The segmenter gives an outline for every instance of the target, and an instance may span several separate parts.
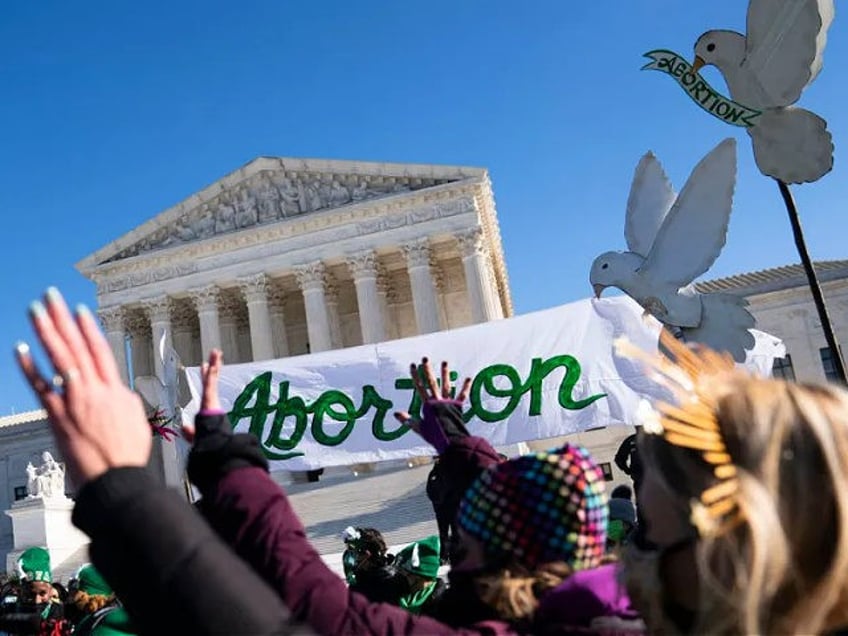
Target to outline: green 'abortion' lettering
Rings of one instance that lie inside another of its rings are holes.
[[[643,66],[643,70],[656,70],[667,74],[672,77],[697,105],[707,112],[726,123],[741,127],[750,127],[755,125],[762,112],[729,99],[711,87],[693,68],[683,57],[672,51],[663,49],[656,49],[643,54],[652,61]]]
[[[389,442],[407,433],[410,428],[399,423],[392,431],[386,428],[386,414],[394,407],[391,401],[382,397],[372,385],[363,385],[361,405],[357,408],[352,398],[342,391],[330,390],[324,392],[310,404],[300,397],[289,395],[290,382],[280,381],[277,402],[270,404],[272,372],[268,371],[257,376],[248,383],[235,400],[229,417],[234,429],[243,419],[249,420],[249,431],[261,441],[263,451],[268,459],[279,461],[305,455],[296,449],[309,426],[312,438],[320,445],[332,447],[340,445],[349,437],[357,422],[374,409],[371,425],[372,436],[378,441]],[[469,399],[469,408],[463,415],[465,422],[477,417],[486,422],[491,423],[508,419],[518,407],[525,394],[530,393],[529,416],[538,416],[542,413],[543,381],[555,370],[562,368],[564,373],[557,392],[557,401],[562,409],[579,410],[606,396],[602,392],[582,399],[574,399],[573,392],[581,376],[581,367],[577,359],[569,355],[558,355],[548,359],[534,358],[526,381],[522,382],[518,370],[507,364],[494,364],[481,370],[473,379]],[[412,391],[408,411],[414,415],[420,415],[421,402],[410,378],[399,378],[394,382],[395,389]],[[492,411],[483,404],[486,395],[506,401]],[[328,431],[325,425],[326,421],[342,425],[336,432]],[[263,436],[270,415],[274,415],[267,435]],[[457,380],[457,373],[451,372],[451,381]]]

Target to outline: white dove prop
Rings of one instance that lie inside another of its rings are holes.
[[[693,73],[705,65],[715,65],[725,79],[733,100],[762,112],[756,124],[746,129],[752,138],[756,163],[762,173],[786,183],[800,183],[816,181],[831,170],[833,165],[833,143],[825,120],[810,111],[790,106],[800,98],[803,89],[815,79],[822,67],[827,31],[834,17],[834,0],[750,0],[747,15],[747,35],[725,30],[713,30],[705,33],[696,41]]]
[[[725,244],[733,198],[736,174],[736,142],[727,138],[701,160],[692,172],[682,191],[676,195],[658,160],[651,152],[643,156],[636,169],[627,206],[625,235],[629,251],[604,253],[596,258],[591,267],[590,280],[597,297],[609,286],[620,288],[664,324],[680,332],[686,341],[703,343],[714,349],[729,352],[741,363],[756,342],[749,330],[756,324],[744,299],[730,294],[701,294],[694,289],[693,281],[711,267]]]

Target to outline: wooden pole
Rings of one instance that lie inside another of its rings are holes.
[[[796,206],[791,192],[787,184],[776,179],[780,192],[785,204],[792,228],[796,246],[803,265],[818,313],[824,335],[830,351],[837,377],[844,384],[848,384],[845,366],[835,333],[827,311],[822,291],[812,262],[809,255]]]

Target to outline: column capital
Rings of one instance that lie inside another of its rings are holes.
[[[314,290],[323,290],[326,283],[326,267],[322,261],[315,261],[310,263],[300,265],[295,267],[294,271],[297,282],[303,291]]]
[[[195,308],[190,302],[174,302],[171,307],[171,319],[172,327],[176,328],[179,327],[183,328],[197,326],[197,313]]]
[[[463,258],[485,253],[484,233],[481,227],[477,226],[454,233],[454,235],[458,242],[461,254]]]
[[[216,285],[212,284],[204,287],[190,290],[189,293],[196,306],[198,311],[217,309],[220,296],[220,288]]]
[[[126,328],[126,311],[122,305],[115,305],[98,309],[97,314],[106,332],[113,332],[124,331]]]
[[[149,334],[150,329],[150,325],[144,313],[139,311],[133,311],[131,312],[126,312],[124,316],[124,327],[128,333],[134,336]]]
[[[171,305],[171,300],[166,294],[152,298],[142,299],[141,304],[151,323],[158,322],[166,322],[170,321]]]
[[[374,250],[366,250],[354,254],[348,255],[346,261],[349,269],[355,280],[366,278],[377,278],[379,271],[379,266],[377,254]]]
[[[285,291],[278,286],[270,285],[267,292],[267,296],[269,307],[275,311],[284,312],[286,308],[287,300],[287,295]]]
[[[329,304],[338,304],[339,294],[339,288],[337,282],[334,278],[328,277],[325,280],[325,285],[324,290],[326,302]]]
[[[267,276],[263,273],[259,273],[251,276],[239,278],[238,280],[239,288],[247,303],[265,301],[267,302],[270,285]]]
[[[401,248],[406,259],[408,267],[412,268],[423,267],[429,267],[430,259],[430,245],[428,237],[425,237],[401,244]]]
[[[433,282],[436,289],[439,293],[444,293],[446,287],[446,283],[444,273],[441,267],[439,267],[435,261],[431,261],[430,265]]]

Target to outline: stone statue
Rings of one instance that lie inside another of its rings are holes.
[[[283,177],[281,181],[277,185],[281,200],[282,213],[284,217],[290,214],[295,215],[301,213],[299,188],[287,177]]]
[[[365,200],[369,196],[368,191],[368,184],[365,180],[361,180],[359,184],[352,189],[351,195],[354,202]]]
[[[348,203],[351,201],[351,196],[349,192],[339,181],[334,179],[331,184],[328,197],[331,206],[338,207]]]
[[[280,194],[274,186],[269,177],[265,177],[262,181],[262,187],[257,191],[258,205],[258,219],[259,223],[266,223],[275,221],[278,217],[280,212]]]
[[[204,204],[202,208],[202,214],[197,223],[196,227],[197,237],[200,238],[208,238],[215,234],[215,218],[214,213],[208,204]]]
[[[233,207],[227,199],[222,197],[218,204],[215,227],[215,233],[219,234],[231,231],[235,229],[235,211]]]
[[[181,217],[177,223],[174,231],[178,239],[183,242],[189,242],[195,238],[195,234],[188,217]]]
[[[42,465],[36,468],[30,461],[26,467],[27,477],[27,488],[28,498],[40,498],[44,499],[53,498],[65,499],[65,468],[53,458],[51,452],[45,451],[42,455]]]
[[[236,221],[239,228],[248,227],[257,223],[257,211],[255,199],[246,191],[242,191],[241,196],[236,200],[237,213],[237,217]]]
[[[316,211],[325,207],[321,191],[318,184],[307,182],[304,186],[306,200],[309,211]]]

